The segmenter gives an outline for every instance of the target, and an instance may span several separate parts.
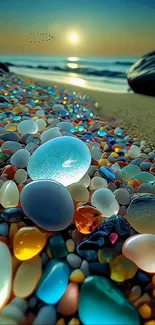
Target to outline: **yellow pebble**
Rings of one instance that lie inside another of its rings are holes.
[[[111,276],[110,274],[111,279],[117,282],[123,282],[128,279],[132,279],[135,275],[138,269],[136,265],[131,261],[126,258],[122,255],[120,255],[115,258],[115,259],[110,262],[110,264]]]
[[[80,321],[76,318],[72,318],[68,324],[69,325],[80,325]]]
[[[147,319],[151,317],[151,312],[152,314],[151,308],[146,304],[142,305],[139,309],[139,312],[142,318]]]
[[[155,275],[153,275],[152,279],[152,283],[155,287]]]
[[[12,111],[15,115],[21,113],[22,111],[23,110],[19,107],[15,107]]]
[[[115,152],[113,152],[109,155],[112,156],[114,158],[118,158],[120,156]]]
[[[59,319],[56,323],[56,325],[65,325],[65,321],[64,318]]]
[[[84,275],[80,269],[77,269],[73,271],[70,276],[70,281],[77,283],[81,283],[85,280],[85,276]]]
[[[106,159],[100,159],[99,162],[99,166],[109,166],[110,164],[110,162]]]
[[[20,260],[22,261],[30,259],[40,253],[46,243],[46,235],[43,233],[38,229],[34,227],[22,227],[24,228],[20,228],[14,237],[13,244],[13,248],[15,257]]]
[[[144,325],[155,325],[155,320],[150,320],[146,322],[145,321]]]

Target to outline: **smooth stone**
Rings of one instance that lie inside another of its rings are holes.
[[[80,269],[86,278],[90,273],[89,272],[89,263],[85,260],[83,260],[81,265]]]
[[[132,165],[130,164],[122,168],[122,180],[126,182],[127,182],[140,172],[142,170],[136,165]]]
[[[54,234],[49,238],[47,248],[49,249],[52,256],[52,258],[60,258],[64,257],[68,255],[68,253],[65,242],[61,234],[57,233],[58,234]]]
[[[155,262],[154,255],[155,239],[155,235],[153,234],[138,234],[140,235],[135,235],[130,237],[124,242],[122,250],[123,254],[130,260],[134,262],[138,267],[140,269],[148,273],[155,273]]]
[[[47,325],[56,324],[56,319],[57,319],[56,315],[56,311],[54,306],[53,305],[49,305],[47,306],[43,306],[39,311],[37,315],[32,324],[33,325],[42,325],[46,324]]]
[[[52,127],[54,128],[50,128],[46,130],[42,133],[40,138],[41,138],[42,143],[44,143],[50,140],[55,138],[60,137],[62,136],[61,132],[60,132],[58,127]]]
[[[119,282],[123,282],[134,277],[138,270],[138,269],[135,263],[133,263],[133,262],[122,255],[117,255],[110,263],[110,278],[114,281]]]
[[[35,223],[41,227],[49,231],[51,230],[58,231],[67,228],[71,223],[73,219],[74,213],[74,206],[73,201],[69,192],[63,185],[51,180],[39,180],[37,181],[31,182],[24,187],[21,193],[20,199],[23,210],[26,215]]]
[[[140,185],[137,191],[139,193],[150,193],[155,195],[155,188],[152,184],[146,183],[144,183]]]
[[[25,298],[29,297],[34,291],[36,288],[40,279],[42,274],[42,271],[41,258],[38,256],[26,261],[22,262],[17,271],[14,278],[13,285],[13,290],[14,294],[16,297]]]
[[[23,168],[27,167],[30,157],[30,155],[29,151],[28,151],[24,149],[21,149],[19,150],[15,153],[12,155],[10,162],[11,160],[11,164],[19,168]]]
[[[108,189],[101,188],[101,189],[96,190],[93,194],[91,198],[91,204],[97,208],[98,210],[102,212],[103,216],[107,217],[111,217],[113,215],[118,213],[119,209],[119,205],[115,198],[114,194]]]
[[[140,165],[141,170],[148,171],[152,165],[152,163],[148,162],[142,162]]]
[[[131,202],[127,210],[126,217],[127,220],[130,225],[138,232],[144,234],[146,233],[155,234],[155,196],[151,194],[146,193],[142,193],[135,196]]]
[[[79,181],[86,173],[91,163],[91,158],[90,151],[85,143],[77,138],[69,137],[70,136],[59,137],[48,141],[35,150],[31,156],[28,165],[28,173],[32,180],[43,179],[51,179],[57,181],[66,186],[70,185]]]
[[[11,303],[11,304],[8,305],[4,307],[4,308],[1,313],[2,316],[10,318],[14,320],[18,323],[20,323],[24,321],[25,317],[23,313],[16,305]]]
[[[44,271],[41,279],[38,285],[38,287],[36,293],[37,297],[42,301],[47,304],[55,304],[59,301],[66,291],[68,285],[68,281],[70,273],[69,267],[68,266],[66,262],[54,259],[52,259],[47,265]]]
[[[11,256],[10,251],[5,243],[1,242],[0,243],[0,266],[1,264],[0,271],[0,309],[2,309],[5,305],[10,297],[12,285],[12,260]]]
[[[79,183],[83,185],[87,188],[89,187],[90,183],[91,179],[90,181],[90,177],[87,173],[80,179]]]
[[[101,188],[106,188],[108,187],[108,183],[107,180],[101,177],[96,176],[92,178],[91,181],[91,188],[94,190]]]
[[[6,141],[13,141],[18,142],[20,138],[18,134],[14,132],[5,132],[7,133],[0,134],[0,139]]]
[[[18,323],[14,320],[8,317],[0,315],[0,325],[18,325]]]
[[[15,182],[11,180],[4,182],[0,190],[0,202],[3,207],[6,208],[16,207],[18,205],[19,199],[19,191]]]
[[[61,110],[64,110],[64,106],[61,104],[54,104],[52,108],[53,110],[53,111],[57,112],[61,112]]]
[[[9,227],[7,223],[5,222],[1,223],[0,224],[0,236],[7,236],[8,235]]]
[[[1,218],[5,220],[10,223],[13,222],[17,222],[22,220],[24,216],[24,214],[21,208],[10,208],[2,210],[0,217]]]
[[[22,261],[30,259],[39,254],[44,247],[46,243],[46,235],[43,233],[38,229],[34,227],[21,227],[15,235],[13,239],[13,246],[14,256],[18,259]]]
[[[135,179],[141,182],[146,183],[154,183],[155,181],[155,176],[149,173],[150,172],[145,172],[143,171],[141,172],[140,172],[134,176],[134,180]]]
[[[141,152],[141,151],[140,147],[136,146],[137,145],[132,145],[130,149],[128,151],[129,156],[132,158],[137,158],[138,156]]]
[[[82,261],[80,257],[77,255],[72,253],[67,256],[67,261],[70,266],[75,269],[80,267]]]
[[[73,253],[75,250],[75,244],[73,240],[72,239],[68,239],[66,242],[66,246],[69,253]]]
[[[40,118],[41,119],[36,120],[36,122],[38,126],[38,131],[41,131],[45,129],[46,128],[46,124],[45,120]]]
[[[69,131],[73,128],[73,124],[70,122],[61,122],[57,124],[57,126],[60,130]]]
[[[130,195],[128,190],[121,188],[118,189],[114,192],[115,196],[116,199],[119,204],[124,205],[128,205],[130,202]]]
[[[89,192],[87,188],[83,185],[79,183],[74,183],[76,184],[71,184],[68,188],[69,191],[73,200],[78,202],[82,202],[86,203],[88,201],[89,197]]]
[[[100,166],[100,172],[103,178],[104,178],[109,182],[111,182],[115,180],[115,173],[112,168],[106,166],[102,166],[101,168]]]
[[[7,141],[3,143],[1,147],[3,149],[1,150],[7,149],[11,151],[13,153],[14,153],[21,149],[22,147],[23,146],[19,143],[14,141]]]
[[[25,120],[19,123],[18,126],[18,131],[22,134],[34,134],[38,132],[38,125],[34,120],[28,119],[30,120]]]
[[[140,166],[142,162],[143,163],[145,159],[146,158],[137,158],[135,159],[130,163],[134,165]]]
[[[89,276],[84,282],[80,292],[79,307],[78,309],[81,322],[85,325],[92,325],[96,324],[101,325],[132,325],[132,324],[136,325],[140,325],[140,320],[138,312],[135,308],[118,288],[109,280],[103,277],[97,276]]]
[[[25,313],[26,309],[27,311],[28,305],[28,304],[26,300],[22,298],[16,297],[11,301],[11,305],[15,305],[21,310]]]
[[[71,282],[80,283],[81,283],[85,280],[85,276],[84,275],[80,269],[77,269],[73,271],[72,272],[69,279],[70,279]]]
[[[60,300],[57,306],[57,312],[65,316],[69,316],[73,315],[77,312],[78,308],[79,292],[79,288],[77,283],[70,282],[64,294]]]
[[[131,66],[127,73],[127,78],[129,85],[134,92],[137,93],[151,96],[155,96],[154,84],[155,82],[155,71],[154,67],[155,57],[155,51],[154,51],[147,53],[138,59],[135,64]]]
[[[27,179],[27,172],[23,169],[19,169],[15,172],[14,179],[17,184],[21,184],[25,183],[25,182]]]

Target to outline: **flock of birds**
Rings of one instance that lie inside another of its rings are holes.
[[[35,34],[34,32],[32,33],[31,31],[30,35],[35,36],[35,39],[34,40],[32,39],[31,38],[30,43],[37,43],[48,42],[52,40],[53,38],[54,37],[49,34],[36,32]],[[37,40],[36,38],[37,36]],[[39,36],[39,40],[38,38]]]

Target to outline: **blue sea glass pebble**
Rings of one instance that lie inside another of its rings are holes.
[[[56,304],[60,299],[63,295],[67,289],[70,272],[69,268],[66,262],[55,259],[51,259],[53,260],[49,261],[44,271],[41,279],[38,285],[38,287],[36,293],[37,297],[44,302],[48,304]]]
[[[57,231],[64,229],[70,225],[73,219],[74,213],[74,204],[71,196],[69,192],[63,185],[51,180],[40,180],[31,182],[25,186],[21,193],[21,204],[25,214],[35,223],[46,230]]]
[[[114,171],[109,167],[104,166],[100,167],[100,171],[102,176],[109,182],[111,182],[115,180],[115,175]]]
[[[123,294],[113,283],[113,282],[103,277],[97,276],[89,276],[84,282],[81,289],[80,293],[79,306],[79,316],[82,324],[87,325],[95,325],[93,324],[102,325],[140,325],[140,320],[138,312],[136,309]]]
[[[29,159],[30,159],[30,155],[29,151],[28,151],[25,149],[21,149],[19,150],[12,155],[11,160],[10,160],[13,165],[20,168],[24,168],[27,167]]]
[[[4,209],[1,213],[0,219],[4,220],[11,223],[12,222],[16,222],[21,221],[24,216],[24,214],[21,208],[6,208],[8,209]]]
[[[90,165],[91,161],[91,155],[89,150],[86,144],[77,138],[66,136],[52,139],[48,141],[35,150],[35,151],[30,158],[27,169],[29,175],[33,180],[44,179],[52,179],[66,186],[79,181],[86,173]]]
[[[1,147],[3,149],[1,150],[8,149],[13,153],[14,153],[22,148],[22,145],[19,143],[15,141],[6,141],[6,143],[5,141]]]
[[[25,120],[19,123],[18,126],[18,131],[23,134],[33,134],[37,133],[38,129],[38,126],[36,122],[30,119],[29,120]]]
[[[14,141],[18,142],[20,138],[18,134],[14,132],[8,132],[4,133],[0,135],[0,139],[6,141]]]

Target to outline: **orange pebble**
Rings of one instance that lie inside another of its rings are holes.
[[[56,324],[57,325],[65,325],[65,322],[64,318],[62,318],[58,320]]]
[[[21,192],[24,187],[24,185],[23,184],[19,184],[18,187],[19,192]]]
[[[0,139],[0,146],[2,146],[2,145],[4,142],[5,141]]]
[[[76,209],[74,217],[75,224],[79,232],[83,233],[84,234],[88,234],[92,233],[97,226],[101,223],[100,219],[101,215],[101,212],[100,212],[96,209],[90,206],[91,207],[85,206]]]
[[[152,313],[151,309],[147,304],[143,304],[139,309],[139,312],[142,318],[146,319],[150,318]]]
[[[17,224],[15,223],[11,223],[9,233],[9,244],[11,251],[13,246],[13,241],[14,237],[18,230]]]

